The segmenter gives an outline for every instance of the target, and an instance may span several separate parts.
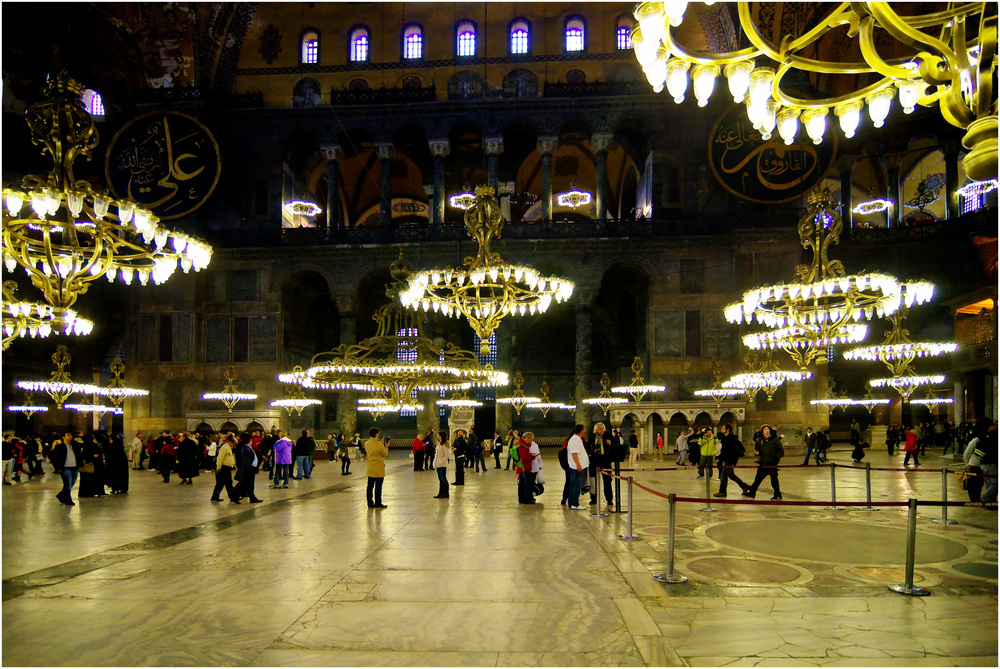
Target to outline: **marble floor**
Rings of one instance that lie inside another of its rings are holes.
[[[73,508],[57,504],[57,477],[2,488],[3,665],[19,666],[998,666],[997,514],[980,508],[950,508],[951,525],[937,524],[940,508],[919,507],[914,582],[932,592],[927,598],[897,595],[885,586],[903,580],[907,510],[730,504],[678,503],[674,571],[689,578],[683,585],[654,581],[668,563],[668,513],[665,499],[634,489],[633,542],[618,538],[628,530],[625,513],[597,517],[559,505],[562,478],[553,449],[542,450],[550,482],[535,506],[518,505],[512,472],[470,473],[448,500],[438,500],[435,473],[414,471],[405,453],[393,452],[384,488],[386,509],[366,509],[362,462],[346,477],[331,463],[319,463],[311,480],[293,481],[288,490],[269,490],[258,476],[259,505],[210,503],[211,475],[201,475],[192,486],[166,485],[152,472],[133,472],[129,495],[82,499]],[[929,453],[918,471],[872,472],[872,501],[941,500],[942,469],[953,461]],[[830,500],[829,467],[784,469],[780,481],[785,501]],[[704,497],[705,482],[684,471],[636,471],[634,480],[652,489],[687,497]],[[865,500],[864,471],[836,469],[837,501]],[[873,451],[872,467],[899,467],[902,459]],[[954,476],[949,476],[949,499],[963,499]],[[830,459],[850,465],[847,452],[837,450]],[[766,482],[757,500],[771,497]],[[744,500],[731,485],[729,500]],[[673,463],[641,461],[641,468]],[[799,462],[790,448],[786,464]]]

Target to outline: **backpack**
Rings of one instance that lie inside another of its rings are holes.
[[[515,467],[522,467],[522,463],[518,454],[518,447],[517,443],[513,443],[511,447],[508,452],[511,459],[514,463]]]
[[[743,458],[746,454],[746,450],[742,441],[737,439],[736,441],[736,445],[735,449],[737,458]]]
[[[568,454],[567,449],[568,439],[564,441],[562,448],[559,451],[557,456],[560,466],[564,470],[569,470],[568,461]]]

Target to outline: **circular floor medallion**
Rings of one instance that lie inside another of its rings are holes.
[[[797,570],[789,566],[773,562],[729,557],[714,557],[693,560],[686,565],[691,572],[719,581],[731,583],[749,583],[762,584],[785,583],[797,580],[801,574]]]
[[[885,583],[902,583],[905,579],[905,571],[902,569],[897,569],[877,567],[858,567],[850,570],[851,573],[867,580]],[[925,580],[923,576],[915,572],[913,579],[914,584]]]
[[[953,565],[953,569],[964,574],[980,578],[998,580],[998,565],[995,563],[990,563],[972,562]]]

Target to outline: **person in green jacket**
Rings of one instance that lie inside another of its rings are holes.
[[[699,473],[697,478],[702,478],[707,468],[707,476],[711,479],[713,472],[712,466],[715,455],[716,449],[719,443],[711,427],[705,427],[698,441],[700,449]]]

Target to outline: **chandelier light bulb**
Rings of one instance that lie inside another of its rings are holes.
[[[676,104],[683,102],[688,83],[688,78],[687,73],[691,65],[686,61],[678,59],[673,59],[667,63],[668,76],[667,77],[667,89]]]
[[[798,131],[798,122],[799,110],[790,108],[784,108],[777,114],[777,126],[779,134],[783,139],[785,144],[790,146],[795,142],[795,138]]]
[[[31,205],[32,209],[38,218],[44,220],[48,211],[45,194],[38,192],[32,192],[31,197]]]
[[[749,95],[750,103],[754,105],[763,105],[771,95],[771,84],[774,78],[775,72],[772,68],[764,67],[753,69],[750,74]]]
[[[812,109],[807,111],[802,115],[803,123],[809,136],[815,145],[821,144],[826,130],[826,119],[828,112],[826,108]]]
[[[750,74],[753,68],[752,61],[739,61],[726,66],[724,72],[728,82],[729,91],[733,97],[735,103],[740,103],[744,101],[748,92],[750,85]]]
[[[648,66],[644,66],[643,70],[646,77],[647,81],[653,89],[656,94],[663,90],[668,74],[667,65],[667,61],[657,56]]]
[[[679,27],[683,22],[684,15],[688,4],[687,0],[665,0],[663,3],[664,10],[672,27]]]
[[[655,41],[651,39],[647,39],[641,31],[641,27],[637,26],[631,33],[633,48],[638,63],[644,68],[656,60],[659,46],[659,40]]]
[[[776,126],[776,114],[778,107],[777,103],[772,99],[768,99],[764,106],[763,112],[760,118],[760,125],[759,129],[761,133],[761,138],[766,141],[770,139]]]
[[[905,114],[911,114],[915,109],[917,102],[923,95],[926,85],[922,79],[917,78],[896,82],[899,92],[899,102]]]
[[[839,105],[834,109],[834,113],[838,118],[841,129],[846,138],[853,138],[860,121],[860,114],[862,107],[861,101],[850,101]]]
[[[135,207],[133,203],[124,200],[118,202],[118,213],[120,222],[124,225],[126,225],[130,223],[132,219]]]
[[[715,81],[720,71],[719,67],[714,65],[699,65],[694,70],[692,74],[693,84],[693,88],[699,107],[706,107],[715,88]]]
[[[883,88],[867,96],[865,100],[868,106],[869,114],[874,126],[878,129],[882,127],[889,112],[894,93],[894,88]]]
[[[18,215],[23,205],[24,199],[22,193],[15,191],[9,190],[4,192],[4,197],[9,213],[13,216]]]
[[[83,195],[76,191],[67,193],[67,204],[70,211],[74,217],[78,217],[82,211],[83,205]]]
[[[110,200],[102,195],[95,195],[94,200],[94,209],[95,217],[99,220],[103,220],[106,216],[109,210]]]
[[[637,21],[644,40],[651,42],[657,46],[665,35],[665,26],[668,19],[663,3],[658,2],[644,2],[639,5],[634,12],[634,16]]]

